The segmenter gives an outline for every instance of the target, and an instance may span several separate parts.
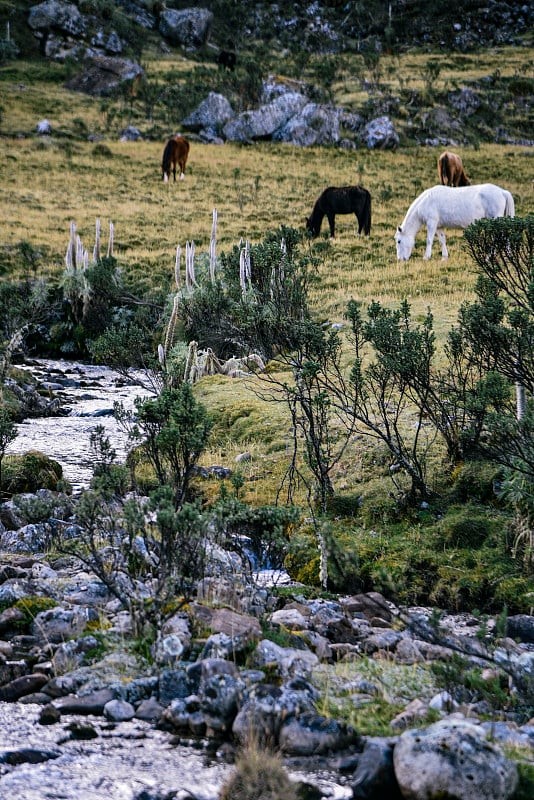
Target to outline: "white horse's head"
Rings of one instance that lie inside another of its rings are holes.
[[[409,234],[402,230],[401,226],[399,226],[395,234],[395,240],[398,260],[409,260],[414,245],[415,239],[413,235]]]

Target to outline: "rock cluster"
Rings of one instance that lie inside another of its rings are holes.
[[[320,714],[316,673],[342,662],[351,664],[370,659],[377,664],[415,665],[451,661],[453,654],[461,651],[469,668],[478,667],[491,678],[499,674],[509,680],[512,694],[528,684],[534,670],[533,621],[528,615],[509,619],[509,631],[524,642],[497,638],[490,623],[482,636],[474,617],[443,617],[440,628],[433,624],[429,609],[398,609],[377,592],[336,599],[305,600],[295,586],[293,599],[277,604],[273,593],[252,585],[240,592],[235,588],[244,582],[238,558],[221,559],[217,574],[199,583],[197,600],[167,619],[152,650],[153,664],[148,667],[129,655],[123,644],[133,635],[130,615],[103,585],[72,556],[46,556],[60,520],[64,536],[77,537],[73,499],[49,493],[46,500],[55,504],[53,521],[29,524],[22,511],[32,504],[3,503],[0,507],[0,546],[3,553],[0,579],[0,702],[41,704],[40,724],[52,726],[67,715],[77,715],[69,736],[81,739],[99,735],[92,723],[82,719],[94,714],[115,723],[143,719],[185,742],[201,738],[234,747],[255,737],[258,743],[278,748],[287,758],[332,758],[356,797],[383,797],[387,786],[388,798],[429,798],[448,795],[467,800],[507,800],[517,785],[517,767],[503,754],[496,739],[531,749],[534,743],[534,726],[501,708],[496,711],[460,686],[430,696],[424,689],[392,720],[390,737],[363,737],[351,725]],[[379,682],[363,680],[343,689],[348,702],[358,708],[384,694]],[[98,630],[114,645],[103,655]],[[272,633],[266,639],[258,617],[263,617]],[[440,721],[428,725],[433,713]]]

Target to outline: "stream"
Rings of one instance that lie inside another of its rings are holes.
[[[100,718],[90,720],[100,735],[89,741],[71,739],[67,731],[69,719],[64,718],[58,726],[41,726],[37,722],[40,707],[31,704],[0,702],[0,799],[21,800],[154,800],[167,797],[215,800],[231,768],[224,760],[210,758],[199,746],[176,745],[168,734],[140,721],[111,724]],[[128,449],[127,435],[118,425],[113,415],[113,403],[120,400],[127,409],[133,408],[135,397],[149,395],[133,379],[129,381],[108,368],[75,362],[39,359],[19,367],[27,370],[62,401],[64,415],[44,418],[30,418],[17,426],[18,435],[8,448],[9,453],[22,453],[36,448],[62,464],[64,476],[72,485],[75,493],[88,485],[92,476],[90,437],[97,425],[103,426],[119,461],[123,461]],[[306,763],[302,768],[287,764],[291,778],[313,784],[325,799],[342,800],[352,797],[352,789],[339,782],[339,776],[322,766]],[[19,758],[18,754],[31,751],[44,756],[36,763]],[[273,583],[273,575],[267,570],[257,576],[265,583]],[[277,581],[286,576],[276,575]]]
[[[128,446],[127,435],[119,426],[113,415],[114,402],[121,402],[126,409],[131,409],[137,396],[147,397],[149,392],[137,385],[134,372],[131,382],[107,367],[60,360],[36,359],[18,367],[28,371],[45,387],[62,400],[63,412],[67,411],[69,415],[41,418],[29,418],[17,426],[18,436],[8,447],[7,453],[19,454],[31,450],[39,450],[60,463],[63,468],[63,477],[72,484],[74,492],[88,486],[92,475],[92,455],[90,449],[90,435],[98,425],[103,427],[112,447],[116,452],[118,462],[122,462],[127,454]]]

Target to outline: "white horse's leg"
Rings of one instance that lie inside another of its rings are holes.
[[[442,260],[446,260],[448,257],[448,251],[446,245],[446,239],[444,230],[438,228],[437,232],[437,236],[442,249]]]
[[[182,171],[180,175],[180,180],[184,180],[185,179],[185,175]]]
[[[430,259],[432,252],[432,246],[437,227],[437,222],[428,219],[427,224],[427,233],[426,248],[424,256],[424,259]]]
[[[164,182],[167,183],[168,183],[168,174],[166,173],[164,173]]]

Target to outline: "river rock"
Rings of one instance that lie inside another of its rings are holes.
[[[514,794],[518,781],[517,766],[506,757],[498,746],[488,741],[484,729],[465,720],[448,718],[423,729],[407,731],[401,735],[395,746],[393,756],[395,773],[403,796],[407,800],[436,800],[441,797],[450,797],[459,800],[507,800]]]
[[[380,738],[366,740],[363,752],[358,759],[357,767],[353,775],[352,788],[354,800],[399,800],[403,800],[394,770],[393,761],[393,751],[394,741]]]
[[[322,755],[345,749],[349,746],[357,743],[358,737],[354,730],[343,722],[332,719],[328,719],[313,712],[306,712],[282,724],[279,734],[279,748],[285,754],[291,756],[303,756]]]
[[[48,677],[40,673],[36,673],[29,675],[24,675],[6,684],[0,688],[0,700],[6,702],[14,702],[25,695],[35,692],[42,688],[48,681]]]
[[[284,648],[269,640],[262,640],[259,643],[252,657],[252,666],[261,668],[269,665],[278,671],[281,676],[285,678],[298,677],[308,678],[312,670],[319,662],[319,660],[316,655],[307,649],[303,650],[292,648]]]
[[[122,722],[130,720],[134,717],[135,713],[134,707],[126,701],[119,699],[113,699],[105,704],[103,710],[104,716],[109,720],[116,722]]]
[[[76,607],[72,609],[57,606],[57,607],[44,611],[37,614],[32,624],[32,633],[46,643],[60,643],[69,639],[80,636],[84,629],[87,623],[87,616],[84,609]]]

